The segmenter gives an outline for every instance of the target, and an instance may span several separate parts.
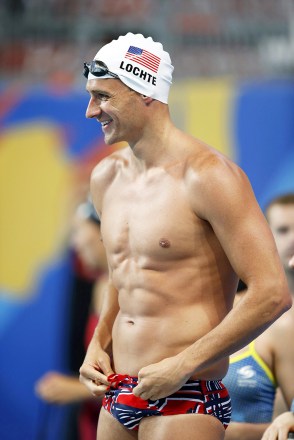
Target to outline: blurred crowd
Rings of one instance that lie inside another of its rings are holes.
[[[147,33],[162,42],[174,55],[174,61],[177,66],[185,65],[185,69],[177,69],[175,77],[226,75],[241,77],[268,75],[279,73],[288,75],[293,72],[293,64],[287,56],[288,52],[287,47],[292,45],[292,29],[293,4],[287,0],[276,1],[272,0],[265,1],[253,0],[245,2],[241,0],[226,0],[220,3],[214,0],[182,1],[177,0],[157,2],[153,0],[87,1],[76,0],[72,1],[65,0],[61,1],[47,0],[41,3],[34,0],[4,0],[0,6],[0,48],[1,52],[0,69],[0,78],[21,79],[26,82],[45,81],[66,84],[80,84],[80,79],[77,73],[77,64],[81,54],[88,59],[96,48],[126,31]]]

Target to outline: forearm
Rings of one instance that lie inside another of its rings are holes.
[[[245,346],[260,334],[275,320],[285,311],[283,307],[276,303],[275,299],[266,301],[266,304],[257,303],[251,299],[253,295],[249,295],[249,299],[247,299],[248,292],[242,299],[218,325],[186,349],[182,354],[183,366],[183,370],[192,375],[209,368],[218,362]]]
[[[39,396],[44,400],[51,403],[61,404],[65,404],[72,403],[85,400],[91,398],[89,391],[81,382],[80,384],[78,377],[65,375],[57,372],[49,372],[37,382],[36,387],[36,391]]]
[[[113,286],[109,284],[106,292],[105,293],[101,312],[98,323],[88,348],[88,352],[96,351],[98,349],[110,352],[111,343],[112,339],[112,328],[116,317],[119,310],[118,302],[117,293]]]
[[[110,353],[106,353],[109,350],[112,338],[112,330],[113,324],[119,310],[117,292],[110,283],[104,299],[100,318],[89,346],[83,363],[80,369],[80,380],[88,389],[93,395],[98,396],[104,393],[109,385],[107,378],[110,374],[113,374],[112,363]]]
[[[260,440],[264,432],[269,425],[270,424],[252,423],[243,423],[231,422],[227,428],[225,436],[225,440]]]
[[[112,326],[108,323],[107,323],[100,318],[99,323],[96,328],[94,332],[93,336],[88,346],[87,352],[90,352],[98,350],[102,350],[107,352],[111,351],[110,350],[112,339]]]

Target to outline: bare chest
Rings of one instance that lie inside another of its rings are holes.
[[[197,233],[201,228],[199,221],[191,209],[184,185],[172,179],[163,179],[159,182],[144,181],[134,184],[119,182],[108,190],[104,197],[102,211],[102,237],[107,250],[112,254],[128,254],[134,257],[142,256],[161,259],[164,254],[165,258],[185,257],[193,252]]]

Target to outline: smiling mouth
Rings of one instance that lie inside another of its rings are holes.
[[[104,121],[101,121],[102,128],[107,128],[110,124],[112,121],[112,119]]]

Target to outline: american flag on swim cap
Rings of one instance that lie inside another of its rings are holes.
[[[125,58],[129,59],[145,67],[146,67],[156,73],[157,73],[161,59],[157,56],[151,53],[146,50],[133,46],[130,46],[125,56]]]

